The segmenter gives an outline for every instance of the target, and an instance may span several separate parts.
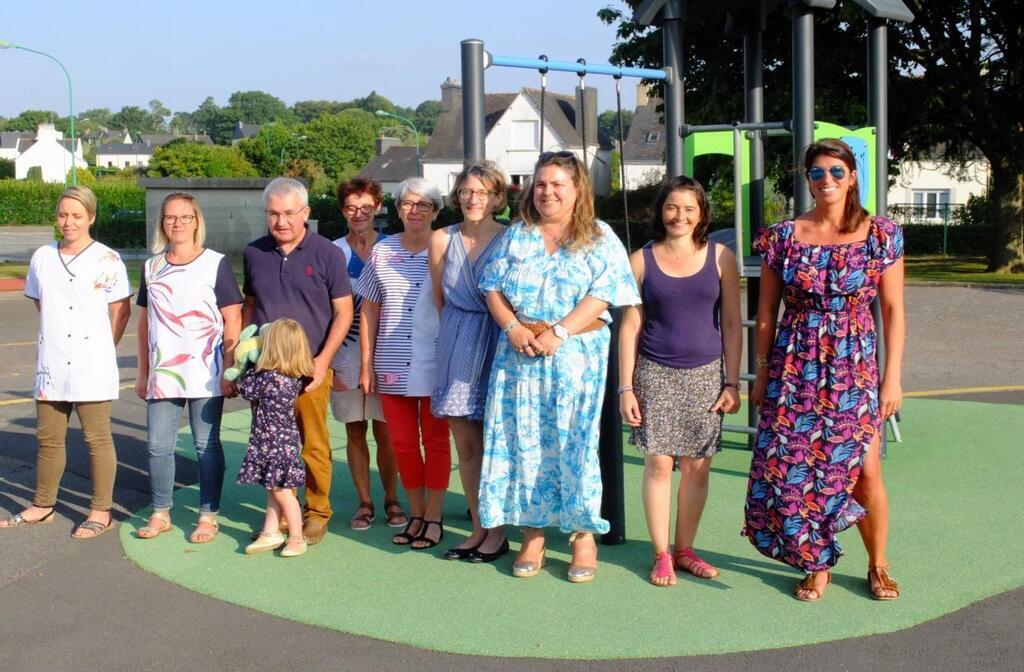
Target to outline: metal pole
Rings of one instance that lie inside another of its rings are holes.
[[[763,36],[766,9],[763,1],[758,3],[756,16],[747,27],[743,37],[744,57],[744,87],[745,93],[744,122],[758,125],[764,121],[763,74]],[[763,131],[754,131],[749,134],[750,142],[749,232],[750,240],[764,227],[764,160]],[[740,264],[742,276],[746,276],[746,312],[748,319],[756,322],[760,287],[759,266],[751,273],[746,272],[746,264],[744,259]],[[756,331],[754,327],[746,329],[746,355],[748,372],[756,373]],[[748,402],[746,411],[748,428],[756,428],[758,421],[758,409]],[[753,450],[757,434],[747,433],[747,448]],[[737,242],[736,256],[742,260],[745,251]],[[753,389],[754,381],[748,381],[748,399]]]
[[[599,455],[603,493],[602,491],[601,516],[610,522],[609,532],[603,535],[601,540],[604,545],[615,545],[625,543],[626,536],[624,498],[623,450],[622,434],[623,426],[619,411],[619,401],[617,389],[620,383],[618,375],[618,336],[623,312],[622,308],[611,308],[612,319],[610,327],[610,341],[607,380],[599,428]]]
[[[794,163],[793,167],[794,203],[794,215],[802,214],[811,208],[811,197],[806,185],[801,167],[804,149],[813,142],[814,118],[814,69],[813,65],[814,49],[814,37],[813,10],[800,0],[791,0],[792,12],[792,51]]]
[[[871,17],[868,21],[868,102],[869,124],[875,126],[875,173],[874,177],[875,193],[875,215],[887,216],[888,165],[888,113],[887,80],[888,61],[887,50],[887,23],[885,19]],[[878,339],[876,352],[879,371],[884,371],[886,356],[884,339]],[[887,434],[885,427],[887,423],[883,421],[880,442],[880,456],[884,459],[887,455]],[[872,302],[871,309],[876,326],[881,324],[880,303],[877,299]]]
[[[464,159],[466,163],[481,161],[485,159],[485,136],[484,119],[485,115],[484,92],[484,75],[485,61],[484,42],[478,39],[468,39],[461,42],[461,51],[463,90],[463,99],[462,104]]]
[[[487,67],[496,66],[540,70],[545,68],[549,70],[588,74],[598,74],[622,77],[622,76],[660,80],[666,80],[668,76],[664,70],[624,67],[602,64],[582,64],[575,62],[523,58],[490,54],[487,60]]]
[[[663,67],[671,74],[664,84],[664,96],[666,151],[666,178],[683,175],[684,166],[683,143],[679,130],[684,121],[684,89],[683,66],[684,62],[683,43],[683,29],[685,21],[685,5],[683,0],[667,0],[662,10]]]

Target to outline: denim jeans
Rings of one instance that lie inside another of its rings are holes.
[[[184,407],[188,403],[189,421],[198,460],[200,513],[218,513],[225,469],[225,462],[220,437],[220,428],[224,397],[217,397],[191,399],[179,398],[152,400],[147,401],[147,415],[149,466],[153,510],[169,510],[172,506],[172,497],[175,480],[175,450],[177,443],[177,434]]]

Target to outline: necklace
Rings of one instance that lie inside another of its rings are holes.
[[[555,236],[549,233],[542,227],[539,227],[543,237],[550,240],[553,245],[557,247],[561,245],[566,235]]]

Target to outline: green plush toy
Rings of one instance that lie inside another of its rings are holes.
[[[234,366],[226,370],[224,376],[226,380],[233,381],[240,377],[250,366],[254,366],[259,358],[262,341],[261,334],[268,324],[260,326],[253,324],[242,330],[239,336],[239,341],[234,350]]]

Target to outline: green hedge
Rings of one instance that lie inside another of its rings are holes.
[[[47,183],[18,180],[2,180],[0,184],[0,225],[13,226],[34,226],[54,224],[54,215],[59,196],[64,190],[64,185],[57,183]],[[98,201],[97,224],[109,223],[114,213],[125,210],[145,211],[145,190],[132,181],[113,179],[99,181],[91,187],[95,193]]]

